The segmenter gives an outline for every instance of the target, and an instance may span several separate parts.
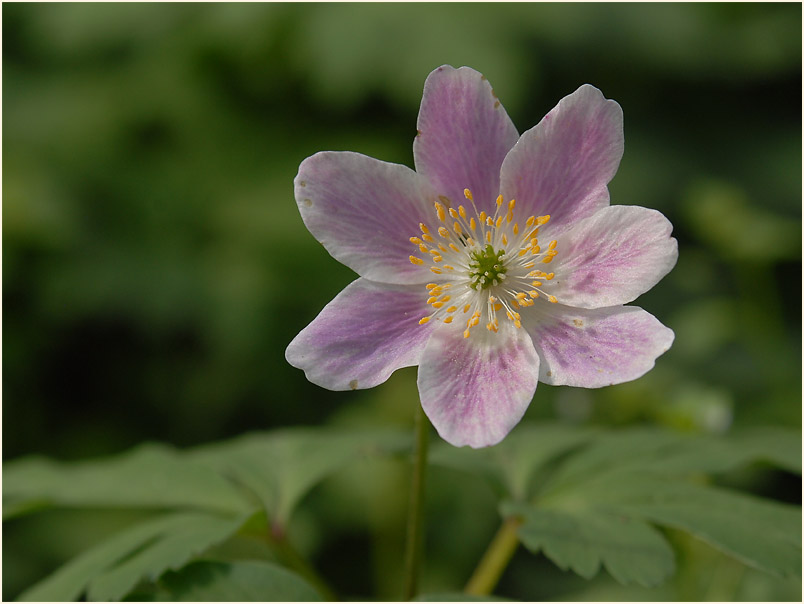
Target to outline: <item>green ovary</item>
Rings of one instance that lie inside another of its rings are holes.
[[[506,270],[503,260],[505,250],[495,251],[491,244],[487,244],[482,250],[471,252],[469,265],[470,271],[471,287],[477,290],[485,289],[499,284],[505,277]]]

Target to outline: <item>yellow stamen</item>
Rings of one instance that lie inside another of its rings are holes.
[[[445,213],[444,206],[438,202],[435,202],[434,204],[439,220],[443,222],[445,219]]]
[[[472,217],[471,216],[469,225],[471,230],[474,231],[476,230],[476,221],[474,217]]]
[[[464,206],[460,205],[459,206],[458,211],[461,217],[465,219],[467,214],[465,209]]]
[[[452,322],[454,318],[453,316],[447,316],[443,321],[443,322],[448,324]]]
[[[551,295],[551,296],[548,297],[549,302],[553,303],[557,303],[558,302],[556,297]]]
[[[424,264],[424,261],[420,258],[411,255],[410,257],[409,255],[409,259],[412,264],[420,265]]]
[[[420,319],[419,324],[421,325],[425,324],[430,321],[430,317],[422,317],[424,318]]]
[[[464,194],[467,199],[471,201],[473,200],[473,197],[471,191],[467,188],[468,189],[464,189]]]
[[[503,201],[503,196],[501,195],[499,195],[496,201],[496,205],[499,207],[502,205]]]

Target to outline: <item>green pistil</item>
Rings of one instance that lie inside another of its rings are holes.
[[[502,259],[505,253],[505,250],[495,251],[491,244],[487,244],[484,249],[470,253],[471,259],[469,265],[470,271],[471,287],[477,290],[486,289],[490,287],[498,285],[505,277],[506,269]]]

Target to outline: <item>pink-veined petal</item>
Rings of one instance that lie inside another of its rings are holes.
[[[492,211],[499,192],[500,168],[506,155],[518,139],[518,132],[494,93],[490,84],[482,74],[468,67],[455,68],[445,65],[434,70],[426,79],[417,125],[418,132],[413,145],[414,160],[417,172],[427,177],[437,191],[451,200],[452,205],[467,204],[463,189],[470,189],[479,210]]]
[[[561,234],[556,241],[558,254],[550,266],[556,277],[550,284],[549,293],[555,295],[563,305],[586,308],[599,308],[628,303],[650,289],[674,267],[678,257],[677,241],[671,237],[672,225],[659,211],[636,206],[610,206],[599,211]]]
[[[405,166],[380,161],[361,154],[349,152],[320,152],[302,161],[294,183],[296,200],[303,220],[308,229],[333,257],[362,276],[377,282],[404,284],[425,282],[433,276],[424,266],[411,264],[409,257],[418,251],[409,238],[422,235],[418,224],[434,216],[433,202],[437,198],[426,180]]]
[[[308,380],[329,390],[342,390],[371,388],[385,381],[397,369],[418,364],[433,329],[433,323],[419,325],[418,321],[432,310],[426,304],[426,290],[421,286],[409,286],[380,284],[359,278],[344,289],[321,312],[289,345],[286,351],[286,359],[293,366],[304,370]]]
[[[501,172],[501,191],[506,201],[516,198],[518,210],[524,215],[551,215],[550,226],[557,232],[609,204],[607,185],[616,172],[623,153],[623,117],[621,107],[614,101],[605,99],[599,89],[587,84],[561,100],[536,126],[524,133],[505,159]]]
[[[435,330],[426,347],[419,366],[418,385],[423,409],[441,437],[454,446],[468,445],[475,448],[493,445],[501,441],[520,420],[531,401],[538,382],[539,360],[530,337],[524,329],[516,329],[506,320],[500,324],[499,334],[492,334],[481,326],[473,328],[469,338],[464,338],[461,327],[443,326]]]
[[[531,335],[541,361],[539,380],[547,384],[594,388],[616,384],[637,379],[653,368],[656,358],[668,350],[674,339],[674,332],[660,323],[653,315],[638,307],[621,306],[595,309],[580,309],[557,305],[542,304],[534,313],[528,313],[524,326]]]

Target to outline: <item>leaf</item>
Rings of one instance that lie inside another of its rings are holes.
[[[568,568],[587,578],[595,575],[602,564],[621,583],[635,582],[645,585],[657,585],[674,570],[671,552],[662,535],[649,524],[685,531],[746,564],[782,577],[801,576],[801,508],[711,486],[703,474],[729,471],[749,463],[761,461],[800,473],[801,436],[799,432],[777,428],[747,429],[727,437],[682,435],[664,430],[641,428],[603,433],[588,444],[566,457],[530,504],[504,504],[502,514],[516,514],[524,519],[519,536],[531,551],[542,551],[564,570]]]
[[[589,510],[569,512],[539,508],[533,505],[508,503],[502,506],[503,515],[520,515],[524,521],[518,532],[522,542],[533,554],[541,551],[563,570],[570,569],[587,579],[596,575],[602,563],[612,576],[623,584],[638,583],[647,587],[658,585],[674,572],[675,567],[673,551],[659,532],[647,523],[631,518]]]
[[[228,442],[200,448],[193,452],[191,458],[212,468],[253,493],[264,507],[269,517],[281,524],[286,523],[294,506],[320,480],[358,457],[371,453],[410,450],[410,434],[393,431],[364,431],[330,432],[319,429],[289,429],[270,433],[248,435]]]
[[[430,456],[431,463],[482,474],[507,496],[519,501],[527,497],[533,477],[552,460],[589,441],[596,433],[594,429],[557,423],[553,424],[522,424],[503,441],[494,447],[479,449],[457,448],[442,442],[435,446]]]
[[[611,497],[611,507],[619,512],[646,519],[660,525],[686,531],[724,552],[755,568],[783,577],[801,577],[801,538],[802,524],[800,507],[763,499],[717,487],[679,482],[675,483],[644,477],[637,484],[632,480],[618,488],[609,482],[604,489],[610,493],[613,486],[618,493]],[[601,497],[600,503],[607,506],[609,498]]]
[[[234,513],[246,513],[254,507],[229,482],[209,468],[186,458],[183,454],[163,445],[147,444],[117,456],[106,459],[75,463],[59,463],[39,458],[32,458],[6,463],[3,468],[3,501],[12,505],[11,513],[19,513],[25,510],[25,503],[33,503],[68,506],[113,507],[178,507]]]
[[[164,601],[320,601],[321,597],[314,588],[293,572],[272,563],[253,561],[224,562],[206,561],[196,561],[177,571],[170,571],[161,578],[155,600]]]
[[[163,516],[137,524],[116,534],[72,559],[53,573],[21,594],[18,599],[22,601],[72,601],[78,598],[93,578],[121,563],[128,557],[140,550],[144,551],[172,531],[191,530],[192,526],[201,527],[208,526],[212,518],[209,514],[197,513],[180,513]],[[230,527],[233,533],[238,527],[237,521],[231,520]],[[114,586],[108,583],[107,588],[111,590]]]
[[[246,519],[243,517],[234,519],[211,516],[195,515],[185,517],[172,523],[160,537],[130,555],[92,580],[89,585],[88,599],[94,601],[119,600],[144,579],[155,580],[167,569],[177,569],[184,565],[192,556],[200,554],[212,546],[224,541],[238,531]]]

